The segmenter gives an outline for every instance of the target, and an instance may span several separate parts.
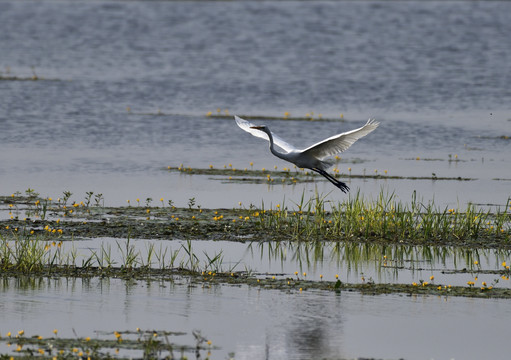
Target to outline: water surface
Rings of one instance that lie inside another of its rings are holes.
[[[388,171],[389,175],[469,177],[477,179],[471,182],[393,181],[352,181],[349,186],[366,194],[376,194],[384,187],[408,197],[412,190],[450,204],[470,202],[502,204],[509,195],[509,141],[499,137],[511,135],[509,108],[511,101],[508,35],[511,31],[510,2],[346,2],[342,1],[254,2],[37,1],[1,1],[0,75],[32,78],[33,74],[48,81],[0,81],[0,139],[3,154],[0,160],[0,180],[6,192],[35,188],[50,197],[67,189],[80,194],[91,190],[104,193],[112,206],[136,197],[171,198],[181,203],[194,196],[205,206],[231,206],[239,201],[251,202],[302,195],[303,191],[327,193],[333,189],[329,183],[299,184],[295,187],[240,186],[170,175],[160,169],[181,164],[194,167],[221,166],[231,163],[236,167],[271,168],[289,166],[271,155],[265,143],[244,133],[230,121],[215,121],[204,116],[208,111],[281,116],[287,111],[293,116],[331,117],[339,119],[342,112],[346,123],[296,122],[271,122],[272,129],[300,148],[334,134],[360,126],[371,116],[383,122],[379,129],[353,146],[343,157],[340,171],[358,174]],[[458,155],[460,162],[449,162],[449,156]],[[335,192],[332,200],[344,196]]]
[[[169,282],[151,283],[117,280],[47,279],[27,285],[15,279],[2,281],[0,323],[1,334],[22,330],[47,337],[53,336],[53,329],[59,329],[59,336],[74,337],[73,329],[79,337],[95,337],[95,331],[151,330],[186,331],[187,335],[175,339],[180,343],[194,344],[190,331],[198,329],[220,349],[212,351],[212,359],[223,359],[232,351],[237,359],[299,359],[322,358],[331,359],[364,357],[417,359],[434,358],[475,359],[485,357],[496,359],[507,359],[506,334],[511,308],[508,300],[402,296],[397,295],[373,296],[344,292],[340,295],[311,291],[285,293],[280,291],[224,285],[205,288]],[[485,346],[466,346],[481,343]]]

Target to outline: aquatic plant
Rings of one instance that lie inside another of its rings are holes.
[[[8,225],[6,230],[10,230],[10,237],[0,234],[0,268],[3,270],[15,270],[23,273],[27,273],[42,270],[43,267],[52,267],[60,264],[61,254],[61,246],[62,242],[58,241],[61,236],[61,232],[51,228],[47,225],[42,233],[35,234],[33,230],[29,232],[24,228],[15,228],[11,229]]]
[[[263,205],[258,217],[252,217],[260,229],[273,230],[296,240],[320,239],[341,240],[352,240],[377,239],[398,242],[448,241],[457,242],[467,239],[488,239],[497,238],[510,241],[511,216],[509,212],[498,208],[493,211],[480,209],[471,203],[463,210],[436,207],[433,201],[426,204],[418,201],[415,191],[409,204],[401,203],[394,194],[388,194],[381,191],[375,202],[363,198],[359,192],[353,197],[338,203],[328,202],[319,194],[308,200],[302,198],[295,211],[279,208],[265,210]]]
[[[0,354],[0,359],[125,359],[129,358],[152,359],[167,359],[182,360],[190,358],[202,359],[203,352],[209,353],[217,348],[212,346],[212,342],[201,335],[200,331],[194,331],[195,345],[180,344],[175,342],[179,337],[187,334],[183,332],[177,332],[157,330],[142,330],[138,327],[135,331],[124,331],[102,332],[97,331],[95,336],[80,337],[76,336],[70,338],[59,336],[57,329],[53,330],[54,336],[45,338],[39,335],[27,336],[23,330],[18,331],[16,335],[9,331],[5,337],[0,337],[0,342],[4,343],[13,348],[12,352]]]

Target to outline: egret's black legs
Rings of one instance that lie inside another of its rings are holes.
[[[321,169],[316,168],[312,168],[312,170],[318,173],[323,176],[328,180],[346,194],[350,189],[345,183],[338,180],[331,175],[327,172]]]

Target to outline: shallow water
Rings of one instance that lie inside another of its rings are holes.
[[[434,358],[474,359],[481,358],[503,359],[507,357],[506,334],[511,308],[509,301],[458,298],[393,296],[368,296],[345,292],[340,295],[313,291],[289,292],[225,285],[206,288],[186,286],[186,282],[133,282],[118,280],[46,279],[28,286],[16,279],[2,281],[0,296],[0,332],[25,330],[27,334],[37,334],[48,338],[56,327],[61,337],[74,337],[73,329],[79,337],[96,337],[94,331],[121,331],[134,329],[185,331],[187,335],[175,338],[178,343],[194,345],[191,332],[198,329],[220,350],[212,350],[212,359],[224,359],[229,352],[235,352],[235,359],[289,359],[374,357],[415,359]]]
[[[202,2],[184,1],[28,1],[0,0],[0,76],[39,77],[40,81],[0,81],[0,182],[3,195],[31,188],[56,199],[67,189],[79,203],[88,191],[104,194],[106,206],[119,206],[137,198],[170,199],[182,207],[193,197],[203,207],[215,208],[264,203],[299,202],[302,195],[313,195],[316,190],[334,200],[346,198],[326,182],[273,185],[237,184],[223,179],[168,173],[166,166],[219,167],[226,165],[272,169],[290,166],[271,156],[265,143],[239,130],[232,120],[214,120],[205,116],[209,112],[281,116],[288,110],[292,116],[344,117],[345,122],[270,121],[271,128],[291,143],[304,147],[330,135],[361,126],[370,117],[377,117],[382,126],[342,155],[341,173],[374,173],[405,176],[469,177],[473,181],[350,179],[351,192],[374,198],[382,190],[396,193],[401,201],[409,200],[414,189],[425,200],[455,208],[468,203],[505,205],[510,194],[510,146],[511,124],[510,58],[511,2],[365,1],[270,1]],[[213,358],[224,359],[232,350],[238,359],[379,358],[404,358],[507,359],[507,331],[511,307],[509,300],[397,296],[366,296],[355,293],[288,292],[222,285],[211,288],[189,287],[186,279],[173,283],[135,283],[118,280],[44,279],[31,286],[7,278],[0,289],[0,334],[19,330],[51,337],[54,327],[64,336],[93,336],[95,330],[131,330],[139,328],[187,331],[184,341],[192,344],[191,331],[198,328],[221,349],[213,351]],[[474,258],[457,255],[409,264],[405,270],[382,269],[381,258],[360,259],[355,263],[343,255],[300,266],[288,248],[284,262],[265,248],[251,256],[246,244],[203,243],[194,244],[197,250],[224,251],[226,264],[242,260],[257,271],[289,274],[305,270],[310,278],[341,276],[342,280],[361,281],[361,275],[379,282],[410,282],[435,276],[435,281],[464,284],[475,274],[445,275],[442,270],[469,266]],[[509,254],[481,254],[481,267],[494,270]],[[78,243],[85,255],[100,246],[97,240]]]
[[[511,251],[488,249],[475,249],[441,246],[384,245],[380,244],[348,242],[251,242],[241,243],[237,242],[194,240],[188,242],[179,240],[131,240],[106,238],[63,241],[61,249],[64,255],[72,252],[76,253],[75,266],[92,259],[91,266],[120,266],[125,265],[128,248],[137,256],[136,266],[148,265],[153,268],[192,268],[187,249],[197,257],[197,266],[204,271],[235,272],[249,272],[260,278],[297,278],[316,281],[336,281],[336,274],[342,282],[359,283],[365,282],[406,284],[426,282],[441,285],[466,286],[467,282],[474,280],[478,288],[484,282],[495,287],[506,288],[511,287],[508,280],[501,279],[499,274],[486,272],[502,269],[502,262],[510,263]],[[217,255],[220,260],[211,262]],[[176,254],[172,263],[173,254]]]
[[[33,68],[38,77],[60,81],[0,81],[0,181],[5,193],[34,188],[47,196],[55,196],[68,189],[78,196],[90,190],[103,193],[109,205],[118,205],[136,197],[169,198],[182,205],[193,196],[205,207],[231,207],[239,201],[255,202],[298,198],[304,191],[328,193],[334,189],[328,182],[291,186],[238,185],[170,174],[162,169],[182,163],[193,167],[222,166],[231,163],[238,168],[248,167],[252,160],[255,169],[289,166],[271,155],[265,143],[239,130],[231,120],[213,120],[204,116],[208,111],[281,116],[288,110],[294,117],[311,113],[336,118],[342,113],[347,123],[271,121],[272,129],[297,146],[306,146],[333,134],[360,126],[370,116],[383,122],[378,130],[356,144],[343,156],[342,173],[350,166],[354,174],[388,171],[388,175],[471,177],[474,182],[354,180],[348,185],[370,196],[378,193],[382,187],[408,198],[412,190],[450,205],[466,202],[504,204],[510,193],[509,157],[510,141],[498,137],[511,135],[509,45],[511,4],[507,2],[346,2],[342,1],[254,2],[42,1],[1,1],[0,8],[1,49],[0,76],[32,77]],[[458,155],[459,163],[448,162],[450,156]],[[352,159],[363,159],[364,163],[350,164]],[[345,195],[333,191],[333,200]]]

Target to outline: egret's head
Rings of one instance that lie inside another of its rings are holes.
[[[261,126],[251,126],[250,128],[259,130],[263,131],[268,128],[264,125]]]

